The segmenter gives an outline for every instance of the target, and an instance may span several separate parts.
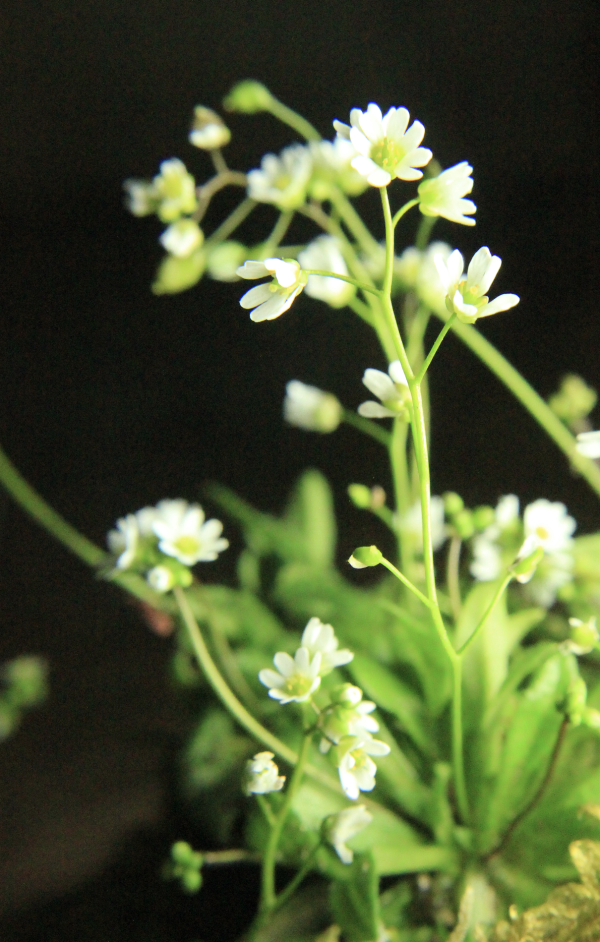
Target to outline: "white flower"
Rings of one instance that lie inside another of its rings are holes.
[[[374,756],[384,756],[390,753],[390,748],[384,743],[365,736],[347,736],[342,739],[336,749],[340,781],[343,789],[348,798],[355,800],[359,797],[360,791],[371,791],[375,785],[376,763],[369,757]]]
[[[345,684],[332,692],[332,705],[321,714],[320,728],[323,735],[319,748],[321,753],[327,753],[333,744],[338,744],[342,738],[349,736],[368,737],[379,730],[379,725],[376,719],[370,715],[376,708],[376,704],[372,701],[362,700],[363,693],[361,689],[351,684]]]
[[[179,258],[187,258],[202,244],[204,237],[202,231],[199,226],[194,220],[188,218],[181,219],[171,224],[162,234],[159,239],[162,245],[169,254]]]
[[[600,431],[590,431],[581,433],[577,435],[577,439],[576,450],[587,458],[596,459],[600,458]]]
[[[296,209],[304,203],[313,165],[310,150],[305,145],[295,144],[284,149],[279,156],[269,153],[262,158],[261,169],[251,170],[247,176],[249,197],[259,202],[272,203],[283,211]]]
[[[146,578],[149,585],[159,593],[165,593],[171,590],[175,584],[175,578],[173,572],[167,566],[161,565],[157,565],[147,573]]]
[[[321,653],[317,652],[311,661],[308,650],[301,646],[296,652],[294,658],[284,652],[277,652],[273,659],[277,672],[270,669],[264,669],[259,672],[259,682],[270,688],[268,695],[284,704],[294,701],[299,702],[307,701],[320,684]]]
[[[466,279],[463,277],[464,269],[463,255],[456,249],[445,262],[439,254],[434,259],[441,280],[446,290],[446,306],[451,313],[456,313],[459,320],[472,325],[480,317],[487,316],[510,309],[519,302],[519,297],[513,294],[502,294],[491,303],[486,295],[501,266],[500,257],[492,256],[487,247],[482,247],[474,255],[468,267]]]
[[[468,225],[475,225],[475,220],[466,217],[476,212],[476,206],[472,201],[463,198],[472,191],[473,183],[471,176],[472,168],[466,160],[458,164],[443,171],[436,177],[425,180],[418,187],[420,211],[427,216],[441,216],[451,221]]]
[[[153,530],[159,541],[159,549],[167,555],[175,558],[186,566],[191,566],[200,561],[214,561],[229,545],[228,540],[221,537],[223,526],[218,519],[205,520],[205,513],[199,504],[189,504],[184,500],[163,500],[156,506],[156,517],[153,523]]]
[[[348,276],[348,269],[340,250],[338,240],[332,236],[321,235],[308,244],[304,250],[298,255],[298,261],[303,269],[313,269],[330,271],[340,275]],[[306,292],[309,296],[325,302],[335,308],[344,307],[354,296],[356,292],[355,286],[338,278],[313,275],[309,275],[306,287]]]
[[[430,244],[423,253],[414,247],[408,247],[397,260],[394,271],[405,289],[413,289],[421,301],[425,304],[427,308],[439,314],[445,314],[447,309],[445,304],[446,290],[440,279],[439,273],[434,260],[436,256],[440,256],[445,263],[453,250],[445,242],[437,241]]]
[[[470,573],[477,581],[492,581],[499,577],[502,567],[502,555],[500,549],[496,543],[485,533],[475,536],[472,544],[473,558],[470,567]]]
[[[415,121],[408,129],[409,113],[406,108],[391,108],[384,117],[379,107],[371,102],[364,113],[356,107],[350,111],[351,127],[335,120],[334,125],[339,136],[350,140],[358,154],[350,163],[373,187],[386,187],[394,177],[411,182],[422,178],[422,172],[418,168],[425,166],[433,156],[430,150],[419,146],[426,131],[420,121]]]
[[[211,150],[223,147],[231,140],[231,132],[217,113],[203,106],[196,106],[194,110],[194,116],[191,130],[188,139],[193,146],[206,150]]]
[[[267,751],[258,753],[246,763],[243,788],[245,794],[265,794],[281,790],[285,781],[285,776],[280,776],[277,765],[273,761],[274,753]]]
[[[338,640],[335,635],[333,627],[329,624],[323,624],[318,617],[313,617],[308,622],[301,637],[301,644],[309,653],[312,658],[317,653],[321,654],[320,675],[324,676],[329,673],[335,668],[348,664],[354,657],[353,653],[347,649],[338,650]]]
[[[345,843],[362,830],[374,819],[363,804],[344,809],[336,814],[327,817],[323,823],[323,830],[325,838],[332,846],[344,864],[351,864],[353,860],[353,852]]]
[[[117,529],[109,531],[107,540],[110,551],[119,557],[116,562],[117,568],[124,569],[130,568],[135,561],[140,549],[140,541],[154,536],[152,527],[156,514],[155,508],[145,507],[136,512],[118,520],[116,524]]]
[[[362,382],[369,390],[380,399],[380,403],[369,400],[359,405],[358,410],[359,415],[369,418],[400,417],[406,416],[407,406],[410,396],[405,375],[400,362],[396,360],[389,364],[388,374],[372,368],[365,370]]]
[[[555,553],[570,550],[573,544],[572,535],[576,527],[576,521],[568,513],[565,505],[559,502],[551,502],[545,499],[539,499],[526,507],[524,513],[524,527],[525,539],[530,538],[547,553]]]
[[[156,207],[156,199],[154,185],[150,182],[138,179],[129,179],[124,181],[123,185],[126,195],[126,207],[134,216],[141,217],[155,213]]]
[[[310,186],[311,195],[318,200],[323,200],[328,198],[331,188],[331,183],[336,183],[347,195],[356,196],[362,193],[368,185],[364,177],[352,167],[351,163],[357,152],[349,140],[337,135],[333,142],[324,140],[316,142],[310,142],[309,146],[314,162],[314,173]]]
[[[430,500],[430,512],[432,547],[434,551],[442,546],[447,536],[444,520],[445,514],[443,497],[433,495]],[[414,539],[417,548],[421,553],[423,549],[422,514],[420,501],[416,501],[405,515],[398,520],[397,525],[400,530]]]
[[[559,590],[573,580],[574,562],[573,555],[569,552],[554,552],[545,554],[538,565],[534,575],[527,587],[527,594],[534,603],[543,607],[548,608],[553,605],[556,600]]]
[[[306,430],[327,433],[335,431],[342,420],[343,410],[339,401],[333,394],[325,392],[313,386],[305,384],[297,380],[291,380],[286,385],[286,394],[283,405],[283,412],[285,420],[292,425]]]
[[[240,304],[244,309],[253,309],[250,315],[251,319],[256,322],[274,319],[289,309],[295,298],[305,288],[307,277],[296,260],[291,259],[269,258],[262,261],[247,261],[237,269],[237,273],[241,278],[252,280],[272,275],[273,281],[253,287],[241,297]]]
[[[176,158],[163,161],[160,165],[160,172],[153,180],[153,192],[158,205],[156,211],[160,220],[169,223],[178,219],[183,215],[195,212],[197,205],[194,177],[188,172],[182,161]]]

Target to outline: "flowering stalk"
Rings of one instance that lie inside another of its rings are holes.
[[[498,586],[493,598],[478,624],[469,637],[457,651],[458,656],[462,658],[469,647],[478,635],[490,616],[503,595],[509,584],[514,577],[513,572],[508,572]]]

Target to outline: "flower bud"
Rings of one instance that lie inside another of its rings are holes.
[[[348,561],[352,567],[358,569],[376,566],[381,563],[383,556],[381,552],[375,545],[359,547],[355,550]]]
[[[512,575],[518,582],[523,584],[529,582],[533,576],[538,565],[543,558],[544,552],[542,548],[538,546],[531,552],[529,552],[530,547],[529,540],[526,540],[515,562],[511,568]]]
[[[454,516],[462,511],[464,507],[464,501],[456,492],[446,492],[443,496],[445,513],[449,516]]]
[[[186,258],[179,258],[173,255],[165,257],[158,268],[156,276],[151,288],[152,292],[157,295],[173,294],[185,291],[194,286],[202,277],[205,266],[205,255],[202,249],[198,249]]]
[[[348,486],[348,495],[355,506],[360,509],[369,509],[371,506],[371,490],[365,485],[356,483]]]
[[[577,655],[582,655],[590,653],[596,646],[599,640],[599,633],[596,624],[596,617],[591,617],[585,622],[576,618],[569,618],[569,624],[571,627],[571,636],[569,644],[570,650]]]
[[[160,236],[159,241],[168,253],[178,258],[187,258],[197,249],[201,246],[204,236],[197,222],[189,218],[185,218],[172,223]]]
[[[475,528],[478,532],[482,532],[494,522],[495,518],[494,509],[488,505],[483,505],[473,509],[473,521]]]
[[[237,241],[229,240],[221,243],[209,251],[207,259],[207,273],[212,279],[223,282],[231,282],[238,281],[237,268],[241,266],[248,254],[247,247]]]
[[[272,96],[268,89],[260,82],[253,80],[244,80],[234,86],[224,100],[223,105],[226,110],[230,112],[238,112],[248,114],[252,114],[269,109],[272,100]]]
[[[195,106],[194,115],[189,140],[192,145],[205,150],[211,150],[223,147],[231,140],[231,132],[217,113],[203,106]]]
[[[462,540],[466,540],[473,536],[475,529],[472,512],[466,508],[457,513],[453,518],[452,523],[456,531],[457,536]]]
[[[598,398],[595,390],[587,385],[581,377],[575,374],[568,374],[563,378],[559,391],[550,397],[548,403],[553,412],[566,423],[570,424],[584,418],[593,410]]]

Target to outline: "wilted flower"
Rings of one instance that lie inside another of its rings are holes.
[[[362,830],[374,819],[363,804],[344,809],[336,814],[328,816],[324,821],[322,833],[325,839],[331,844],[341,860],[345,864],[351,864],[353,860],[353,852],[345,843]]]
[[[303,289],[307,282],[307,276],[296,260],[291,259],[269,258],[262,261],[247,261],[237,269],[237,274],[244,279],[253,280],[269,275],[274,276],[271,282],[258,285],[246,292],[240,300],[240,305],[245,309],[253,309],[250,315],[251,319],[256,322],[274,319],[289,309],[295,298]]]
[[[199,504],[189,504],[184,500],[163,500],[156,506],[156,517],[153,523],[153,530],[159,540],[158,547],[165,554],[173,557],[186,566],[191,566],[200,561],[215,561],[219,553],[227,549],[229,541],[221,536],[223,525],[218,519],[205,520],[205,513]]]
[[[321,654],[317,652],[311,660],[308,650],[301,646],[296,652],[294,658],[284,652],[277,652],[273,659],[277,671],[266,668],[259,672],[259,681],[269,688],[269,696],[278,700],[283,704],[306,701],[320,685]]]
[[[301,644],[308,652],[312,658],[318,652],[321,656],[321,660],[319,672],[321,676],[325,676],[335,668],[348,664],[354,657],[353,653],[347,649],[338,650],[339,642],[335,635],[333,627],[329,624],[324,624],[318,617],[313,617],[308,622],[301,637]]]
[[[419,146],[426,131],[420,121],[415,121],[408,129],[409,113],[406,108],[390,108],[384,117],[379,106],[371,102],[364,113],[356,107],[350,111],[351,127],[334,120],[334,126],[339,136],[350,140],[358,155],[351,161],[352,165],[374,187],[386,187],[394,177],[407,181],[419,180],[422,176],[421,168],[430,161],[432,154],[430,150]]]
[[[371,756],[384,756],[389,754],[390,748],[384,743],[366,735],[361,736],[348,736],[341,739],[339,744],[336,748],[336,754],[340,781],[343,789],[348,798],[355,800],[359,797],[360,791],[371,791],[375,785],[376,765]]]
[[[387,374],[372,368],[365,370],[363,377],[363,384],[375,395],[380,399],[380,403],[369,400],[359,405],[358,410],[359,415],[369,418],[400,417],[407,417],[407,404],[410,400],[410,395],[405,375],[400,362],[397,360],[390,363]]]
[[[211,150],[223,147],[231,140],[231,132],[217,113],[203,106],[195,106],[192,127],[188,139],[193,146],[206,150]]]
[[[600,459],[600,431],[591,431],[578,434],[577,439],[576,448],[578,452],[586,457],[593,459]]]
[[[262,158],[261,169],[252,169],[247,176],[249,197],[259,202],[272,203],[283,211],[297,209],[305,202],[306,192],[312,171],[312,157],[308,147],[296,143],[284,149],[279,156],[269,153]]]
[[[472,191],[473,181],[471,176],[472,168],[466,160],[458,164],[443,171],[436,177],[422,181],[418,188],[420,211],[427,216],[440,216],[454,222],[469,225],[475,225],[475,220],[467,217],[476,212],[476,206],[472,201],[463,198]]]
[[[243,787],[245,794],[265,794],[281,790],[285,781],[285,776],[280,776],[277,765],[273,761],[274,753],[267,751],[258,753],[246,763]]]
[[[168,253],[178,258],[187,258],[197,249],[201,246],[204,238],[202,231],[197,222],[188,218],[184,218],[172,223],[161,235],[159,241]]]
[[[331,236],[321,235],[308,244],[304,250],[298,255],[298,261],[303,269],[313,269],[330,271],[339,275],[348,276],[349,272],[340,250],[338,240]],[[309,274],[306,286],[306,292],[309,296],[325,302],[335,308],[344,307],[354,296],[356,292],[355,286],[350,283],[337,278]]]
[[[333,394],[325,392],[313,386],[305,384],[297,380],[291,380],[286,385],[286,394],[283,405],[284,418],[290,424],[308,431],[327,433],[335,431],[342,420],[343,410],[339,400]]]
[[[482,247],[473,257],[468,267],[466,279],[463,277],[464,269],[463,255],[456,249],[445,262],[440,254],[434,258],[441,282],[446,290],[446,306],[450,313],[455,313],[461,322],[472,324],[480,317],[489,316],[498,312],[507,310],[519,303],[519,297],[513,294],[503,294],[491,302],[486,295],[501,266],[500,257],[492,256],[487,247]]]

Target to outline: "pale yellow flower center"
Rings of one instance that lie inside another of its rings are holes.
[[[385,137],[380,141],[371,147],[370,158],[378,165],[390,173],[393,173],[395,169],[405,155],[405,150],[400,144]]]
[[[184,535],[175,540],[173,545],[184,555],[194,555],[197,551],[199,546],[198,541],[195,537],[188,535]]]

